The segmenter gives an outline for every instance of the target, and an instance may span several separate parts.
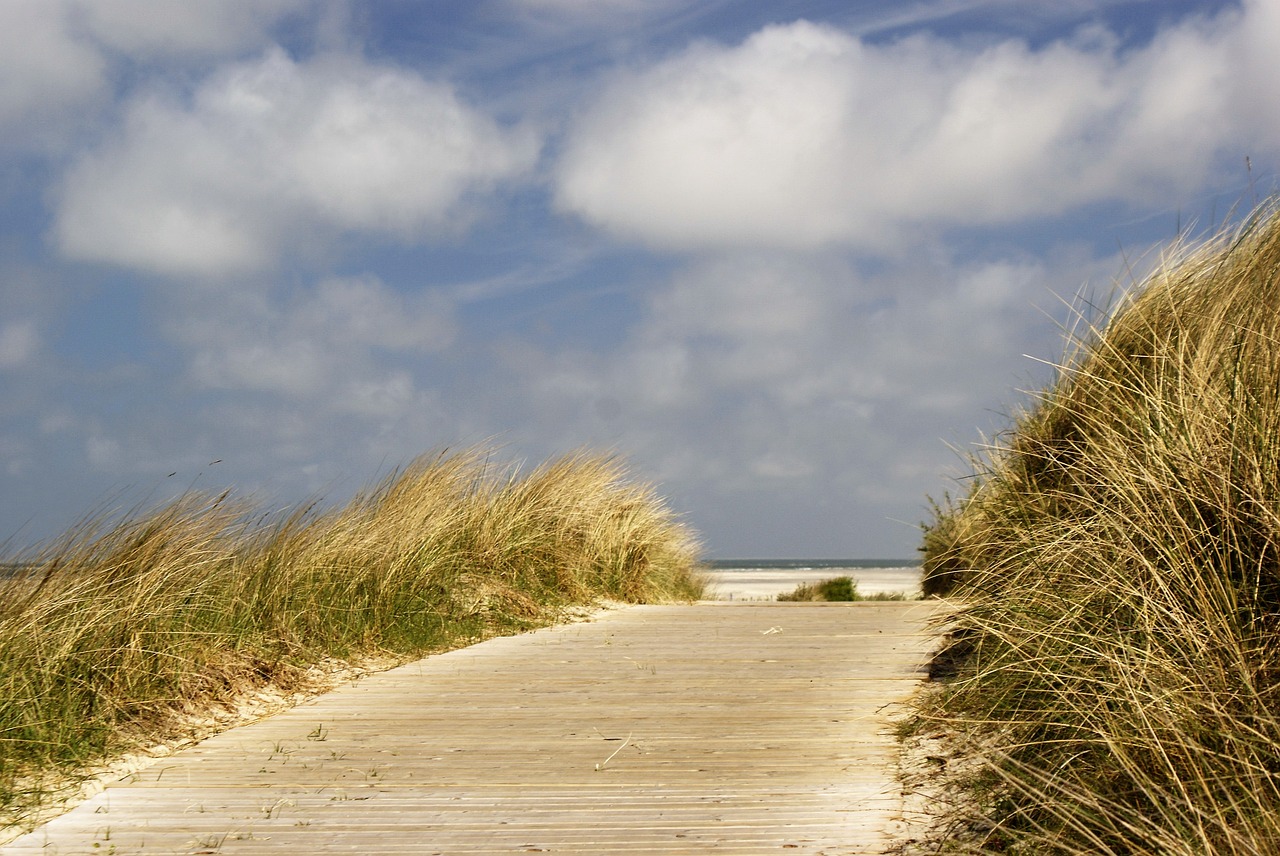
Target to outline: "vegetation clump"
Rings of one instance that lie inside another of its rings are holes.
[[[0,803],[6,823],[21,825],[49,795],[55,778],[163,738],[187,712],[210,708],[265,686],[289,688],[321,663],[359,663],[372,656],[398,661],[551,622],[567,607],[611,600],[633,602],[696,599],[704,590],[692,535],[648,486],[632,483],[618,461],[582,452],[525,473],[493,466],[484,450],[421,458],[335,511],[301,508],[283,516],[265,514],[227,495],[185,495],[155,510],[88,522],[22,562],[22,577],[7,581],[0,609]]]
[[[776,600],[787,602],[811,602],[834,601],[846,602],[859,600],[856,583],[852,578],[846,576],[813,583],[807,582],[800,583],[792,592],[777,595]]]
[[[970,490],[961,499],[941,505],[925,529],[925,593],[957,596],[952,649],[942,653],[955,677],[921,704],[917,725],[959,733],[961,745],[980,746],[963,783],[974,803],[967,821],[974,849],[1029,854],[1266,854],[1280,852],[1280,216],[1262,211],[1240,230],[1168,259],[1108,319],[1078,338],[1056,381],[976,463]]]
[[[870,595],[863,595],[858,590],[856,581],[846,575],[814,583],[801,583],[791,592],[777,595],[777,601],[794,602],[852,602],[868,600],[875,601],[897,601],[905,599],[905,595],[898,593],[877,593]]]

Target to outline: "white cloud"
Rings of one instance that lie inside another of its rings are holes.
[[[384,417],[404,414],[419,398],[413,379],[406,370],[391,372],[380,378],[352,382],[337,391],[342,404],[338,411],[365,417]]]
[[[223,390],[272,393],[294,401],[312,401],[320,412],[388,417],[400,413],[413,402],[416,393],[411,375],[397,363],[402,358],[435,353],[447,348],[455,335],[451,306],[434,295],[405,298],[372,276],[330,279],[288,301],[276,303],[261,295],[247,294],[224,298],[216,304],[198,307],[172,326],[171,335],[190,353],[191,377],[201,387]]]
[[[157,57],[187,61],[263,44],[269,30],[282,16],[302,9],[308,0],[260,0],[251,4],[222,0],[187,0],[157,4],[148,0],[0,0],[0,128],[5,129],[4,142],[7,146],[45,147],[61,143],[63,135],[103,103],[114,61],[125,55],[133,60]]]
[[[673,5],[674,0],[510,0],[510,5],[518,9],[567,15],[632,13],[667,9]]]
[[[1234,76],[1224,91],[1217,94],[1228,99],[1225,109],[1245,123],[1245,128],[1252,133],[1252,142],[1269,151],[1280,137],[1280,114],[1272,87],[1267,84],[1280,78],[1280,52],[1275,49],[1280,40],[1280,5],[1270,0],[1245,0],[1246,15],[1231,36],[1227,52],[1230,58],[1230,72]]]
[[[0,370],[14,369],[23,367],[34,357],[40,345],[40,335],[35,323],[29,319],[0,323]]]
[[[511,13],[524,18],[527,25],[578,30],[595,28],[619,31],[635,25],[639,21],[661,17],[676,9],[688,9],[688,4],[677,0],[504,0]]]
[[[912,523],[924,516],[925,496],[952,487],[945,479],[961,462],[948,443],[968,444],[998,427],[1021,396],[1010,387],[1036,388],[1051,377],[1051,369],[1022,355],[1053,361],[1064,347],[1056,319],[1067,313],[1054,294],[1073,295],[1083,279],[1105,286],[1121,268],[1119,258],[1097,259],[1084,249],[1063,247],[1038,258],[1016,253],[976,260],[961,258],[932,239],[909,258],[871,274],[837,255],[753,252],[699,258],[656,287],[609,348],[526,348],[509,359],[510,382],[494,395],[508,408],[490,419],[548,443],[616,446],[690,510],[714,544],[787,553],[900,543],[912,536],[886,530],[886,516]]]
[[[163,274],[213,274],[269,268],[286,250],[297,250],[347,231],[413,240],[454,228],[469,193],[526,172],[536,159],[538,146],[530,133],[506,129],[461,102],[449,86],[426,81],[409,73],[349,59],[322,59],[299,65],[276,48],[257,61],[231,66],[206,81],[187,102],[155,94],[133,101],[120,137],[78,159],[63,180],[55,232],[60,250],[74,258],[111,263]]]
[[[96,470],[115,473],[121,472],[127,462],[123,449],[120,443],[113,438],[94,433],[85,440],[85,453],[88,463]]]
[[[72,36],[68,31],[65,4],[52,0],[0,0],[0,128],[5,128],[7,137],[18,134],[34,143],[43,143],[59,123],[65,120],[64,109],[70,104],[82,103],[97,92],[104,83],[105,60],[94,46]]]
[[[1054,215],[1099,200],[1170,200],[1199,187],[1215,165],[1228,155],[1233,165],[1246,153],[1231,150],[1243,131],[1280,127],[1280,102],[1259,96],[1259,69],[1277,70],[1273,52],[1259,48],[1280,38],[1280,15],[1258,0],[1239,13],[1230,9],[1209,20],[1191,19],[1161,33],[1147,46],[1123,50],[1109,33],[1094,29],[1036,50],[1017,40],[973,49],[922,35],[886,45],[866,44],[829,26],[801,22],[764,28],[736,47],[699,43],[673,58],[614,80],[570,132],[557,172],[557,204],[597,226],[652,245],[681,249],[757,245],[804,249],[839,243],[874,248],[899,245],[916,226],[993,224]],[[1272,154],[1280,147],[1258,131],[1254,137]],[[1242,98],[1249,99],[1250,111],[1231,109]]]
[[[135,57],[151,55],[173,56],[214,55],[259,44],[270,27],[284,15],[302,10],[309,0],[255,0],[251,3],[222,0],[185,0],[179,3],[157,3],[146,0],[44,0],[47,4],[65,6],[77,29],[90,33],[94,39],[108,47]]]

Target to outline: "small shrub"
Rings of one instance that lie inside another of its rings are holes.
[[[870,595],[863,595],[858,590],[856,581],[846,575],[814,583],[801,583],[792,592],[779,594],[775,600],[791,602],[846,602],[869,601],[902,601],[907,599],[905,594],[896,592],[890,593],[880,592]]]
[[[786,602],[808,602],[821,601],[822,599],[818,584],[805,582],[800,584],[791,592],[778,594],[775,600]]]
[[[852,578],[845,576],[824,581],[818,585],[820,600],[835,602],[845,602],[862,600],[858,592],[856,583]]]
[[[856,581],[847,575],[814,583],[802,583],[790,593],[779,594],[776,599],[780,601],[831,602],[851,602],[868,600],[875,601],[898,601],[907,599],[900,593],[878,593],[867,596],[861,594],[858,590]]]

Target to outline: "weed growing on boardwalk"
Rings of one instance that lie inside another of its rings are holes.
[[[47,795],[48,774],[76,769],[164,736],[177,716],[268,686],[286,690],[305,679],[308,668],[333,659],[357,662],[374,653],[394,661],[549,622],[565,607],[604,600],[635,601],[697,599],[703,588],[692,536],[649,487],[630,482],[622,465],[610,458],[580,453],[556,460],[525,475],[492,465],[486,449],[420,459],[333,512],[307,507],[282,516],[265,515],[228,495],[186,495],[156,510],[89,521],[26,561],[26,574],[8,583],[0,610],[0,799],[11,823],[21,822]]]
[[[977,474],[966,497],[940,507],[925,536],[925,592],[957,594],[962,600],[949,662],[955,678],[920,715],[925,728],[953,728],[982,750],[965,783],[977,804],[972,844],[976,849],[1034,854],[1268,854],[1280,849],[1280,217],[1263,212],[1240,231],[1169,261],[1100,328],[1086,331],[1056,382],[975,467]]]

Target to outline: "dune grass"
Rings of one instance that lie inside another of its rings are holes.
[[[925,531],[925,594],[952,594],[962,603],[946,657],[956,677],[922,702],[916,728],[951,730],[973,753],[961,782],[969,803],[961,822],[971,833],[953,848],[1031,854],[1272,854],[1280,852],[1280,220],[1273,209],[1260,212],[1241,229],[1194,248],[1180,248],[1103,323],[1077,337],[1054,385],[978,461],[968,494],[941,505]]]
[[[51,784],[109,757],[161,740],[183,714],[217,705],[264,686],[289,688],[318,663],[357,662],[374,655],[400,661],[499,634],[549,623],[566,607],[610,600],[631,602],[694,599],[703,593],[694,538],[649,486],[631,482],[619,461],[582,452],[525,473],[491,464],[488,450],[421,458],[332,512],[306,507],[281,515],[264,515],[251,504],[225,495],[187,495],[156,509],[86,522],[24,561],[25,574],[4,584],[0,611],[0,802],[6,823],[21,825],[50,795]]]
[[[785,602],[847,602],[870,601],[897,601],[906,600],[906,595],[899,593],[877,593],[870,595],[865,595],[858,591],[857,582],[849,576],[843,576],[812,583],[801,583],[791,592],[779,594],[776,599]]]

